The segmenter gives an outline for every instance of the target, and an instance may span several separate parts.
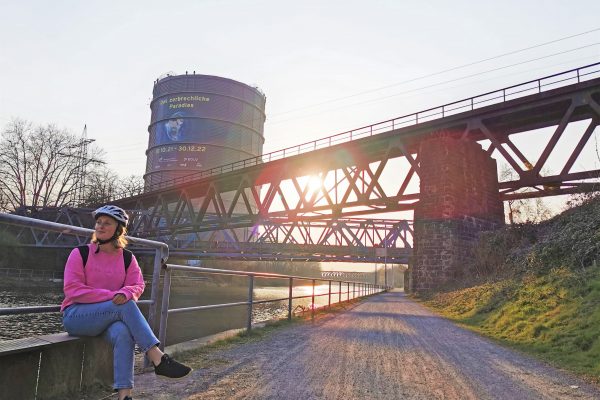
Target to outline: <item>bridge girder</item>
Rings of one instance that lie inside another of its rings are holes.
[[[597,189],[600,170],[572,171],[575,163],[600,121],[600,77],[581,81],[583,76],[599,76],[600,63],[590,66],[508,88],[344,133],[273,153],[195,174],[166,183],[167,187],[115,202],[131,212],[130,233],[135,236],[160,239],[175,244],[182,240],[189,244],[173,248],[173,252],[190,255],[202,251],[205,257],[243,257],[261,260],[265,255],[254,248],[246,247],[242,256],[242,246],[274,245],[283,238],[282,246],[298,246],[283,255],[293,258],[294,253],[314,259],[321,257],[343,258],[342,250],[326,254],[305,246],[341,246],[348,254],[354,249],[369,248],[374,251],[380,247],[409,253],[413,232],[383,225],[363,223],[362,232],[355,227],[356,217],[374,214],[412,210],[419,200],[419,190],[415,186],[420,174],[419,149],[422,142],[439,136],[454,137],[459,140],[478,142],[490,154],[509,165],[514,178],[499,183],[499,191],[504,200],[539,197]],[[557,173],[544,173],[548,159],[558,152],[565,152],[558,144],[570,125],[587,120],[583,128],[578,124],[579,141]],[[549,138],[539,134],[538,142],[544,149],[537,160],[528,159],[514,136],[548,127],[555,127]],[[233,249],[210,247],[221,238],[220,242],[237,244]],[[47,243],[43,237],[35,236],[34,242]],[[367,258],[357,253],[356,261]],[[311,183],[310,177],[315,177],[317,184]],[[558,87],[571,80],[577,82]],[[190,243],[206,243],[193,247]],[[277,255],[274,246],[270,251]],[[371,257],[378,260],[376,252]]]
[[[556,85],[558,78],[550,77],[415,114],[412,126],[403,126],[404,117],[368,127],[366,137],[317,149],[317,141],[298,146],[298,150],[315,145],[311,151],[263,163],[261,158],[247,160],[248,166],[219,174],[189,181],[182,179],[171,187],[120,200],[115,203],[133,212],[132,231],[138,236],[153,237],[230,229],[248,228],[266,224],[275,219],[288,221],[327,220],[412,210],[420,197],[413,184],[419,175],[419,146],[422,141],[441,135],[455,137],[461,140],[480,142],[489,154],[496,154],[509,165],[516,179],[500,182],[500,192],[504,200],[545,196],[591,190],[597,183],[600,170],[572,171],[575,162],[600,121],[600,77],[542,92],[544,86]],[[558,174],[544,174],[543,169],[550,156],[563,150],[556,146],[570,123],[588,120],[578,142]],[[554,133],[548,138],[539,137],[544,149],[538,160],[529,160],[512,137],[521,133],[554,126]],[[400,167],[390,165],[395,158],[405,160]],[[393,175],[392,183],[382,177]],[[534,94],[516,97],[532,90]],[[317,187],[309,178],[316,177]]]

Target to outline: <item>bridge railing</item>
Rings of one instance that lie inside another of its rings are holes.
[[[23,278],[55,279],[63,279],[63,271],[47,270],[42,270],[19,268],[0,268],[0,276]]]
[[[300,276],[218,269],[198,267],[193,267],[171,264],[163,265],[164,270],[161,311],[161,316],[159,332],[159,338],[161,349],[166,345],[168,316],[174,314],[205,310],[209,310],[243,306],[247,306],[246,328],[249,332],[252,328],[252,322],[253,306],[260,304],[288,301],[287,314],[288,321],[292,318],[293,310],[293,300],[311,298],[310,310],[313,318],[316,306],[315,299],[322,296],[328,296],[328,306],[332,305],[332,296],[337,294],[339,304],[343,301],[342,295],[346,294],[346,301],[356,298],[375,294],[389,289],[389,287],[361,282],[316,278]],[[183,271],[211,275],[231,275],[248,277],[247,286],[248,294],[247,301],[197,306],[169,309],[172,271]],[[254,300],[254,284],[256,278],[279,280],[288,280],[288,297],[264,300]],[[312,293],[308,295],[293,295],[294,281],[307,281],[312,283]],[[316,282],[328,282],[328,291],[324,293],[316,293]],[[332,283],[338,284],[338,291],[332,291]],[[341,291],[346,284],[346,292]]]
[[[183,176],[159,182],[148,186],[145,191],[154,191],[206,177],[220,174],[276,160],[309,152],[358,139],[414,125],[496,104],[569,85],[578,83],[600,77],[600,62],[573,69],[471,97],[373,124],[283,149]]]
[[[352,285],[352,298],[376,293],[389,289],[384,286],[359,282],[276,274],[214,269],[165,264],[169,253],[168,247],[165,243],[128,236],[130,243],[155,249],[154,266],[152,278],[151,300],[142,300],[137,303],[151,306],[148,319],[152,327],[156,329],[159,313],[157,300],[159,287],[161,267],[165,269],[162,305],[160,316],[159,334],[166,335],[166,323],[168,314],[206,309],[246,305],[249,310],[249,320],[247,328],[251,328],[252,305],[256,304],[289,300],[288,318],[291,318],[291,304],[293,300],[311,297],[313,306],[315,297],[329,296],[328,305],[331,305],[331,296],[337,294],[341,303],[343,294],[347,294],[349,301],[350,297],[350,285]],[[249,278],[249,294],[247,302],[211,305],[207,306],[191,307],[183,309],[168,309],[172,270],[182,270],[205,274],[230,275],[241,275]],[[91,236],[94,230],[4,213],[0,213],[0,224],[11,225],[67,235]],[[253,286],[254,278],[279,279],[289,280],[289,296],[283,299],[253,301]],[[60,312],[60,305],[50,305],[46,306],[36,306],[0,308],[0,315],[13,315],[56,312]],[[308,281],[312,282],[313,292],[311,296],[293,296],[293,280]],[[329,282],[329,289],[327,293],[317,294],[314,290],[316,281]],[[20,276],[29,277],[37,275],[31,270],[20,270]],[[339,292],[332,292],[331,287],[332,283],[339,284]],[[0,272],[7,274],[11,272],[11,268],[2,268]],[[347,292],[342,292],[342,284],[347,284]],[[56,278],[53,272],[52,278]]]

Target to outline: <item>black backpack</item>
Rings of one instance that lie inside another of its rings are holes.
[[[79,251],[82,258],[83,264],[84,269],[85,267],[88,259],[89,251],[89,247],[86,245],[76,247]],[[132,260],[133,254],[132,252],[126,249],[123,249],[123,256],[126,274]]]

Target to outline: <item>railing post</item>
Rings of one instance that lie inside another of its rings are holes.
[[[249,277],[248,292],[248,305],[247,326],[247,331],[251,330],[252,319],[253,299],[254,275],[250,275]]]
[[[162,265],[162,249],[155,249],[155,253],[153,271],[152,280],[151,295],[151,299],[153,302],[150,306],[148,316],[148,320],[153,331],[156,333],[158,328],[157,324],[158,320],[157,317],[158,298],[158,290],[160,278],[160,273]]]
[[[289,285],[288,292],[289,296],[288,303],[288,321],[291,321],[292,317],[292,309],[293,289],[293,278],[289,278]]]
[[[350,299],[350,282],[347,282],[347,301],[351,300]]]
[[[331,285],[332,283],[330,279],[328,282],[328,306],[330,309],[331,305]]]
[[[339,297],[338,299],[338,303],[341,303],[342,289],[342,283],[343,282],[339,281],[339,294],[338,292]]]
[[[159,330],[159,340],[160,342],[159,349],[164,350],[166,343],[166,339],[168,316],[169,302],[171,282],[171,273],[168,267],[165,265],[165,271],[163,279],[163,289],[161,309],[160,323]]]
[[[312,282],[312,301],[311,314],[311,318],[314,318],[315,302],[315,279],[313,279]]]
[[[351,298],[355,299],[356,297],[356,284],[357,283],[353,282],[353,297]]]

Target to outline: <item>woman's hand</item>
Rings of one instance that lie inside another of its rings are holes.
[[[127,302],[127,300],[126,296],[120,293],[117,293],[113,298],[112,302],[117,305],[121,305]]]

